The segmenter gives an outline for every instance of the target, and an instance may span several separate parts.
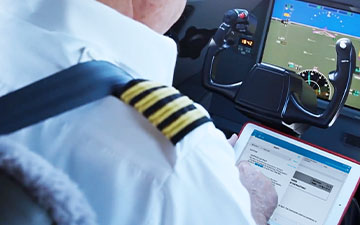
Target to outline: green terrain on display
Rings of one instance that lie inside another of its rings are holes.
[[[328,79],[329,72],[336,70],[336,54],[335,45],[337,40],[344,37],[348,38],[352,41],[356,51],[356,59],[357,68],[353,78],[351,88],[346,105],[359,109],[360,109],[360,52],[360,39],[346,35],[329,31],[325,29],[321,29],[274,18],[271,21],[269,32],[267,38],[262,60],[262,62],[282,67],[300,74],[299,73],[305,70],[314,70],[320,72]],[[334,91],[332,86],[330,84],[330,93]]]

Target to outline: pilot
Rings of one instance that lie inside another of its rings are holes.
[[[187,130],[177,124],[173,126],[184,134],[175,139],[171,139],[153,125],[132,106],[113,97],[108,97],[98,101],[47,120],[9,135],[1,137],[0,141],[14,142],[41,156],[58,168],[67,173],[83,192],[96,213],[99,224],[156,224],[173,225],[204,224],[211,225],[228,224],[266,224],[277,204],[277,195],[270,181],[262,174],[245,162],[236,165],[233,145],[236,140],[236,134],[228,141],[209,119],[202,120],[197,126]],[[110,62],[124,69],[135,78],[145,79],[171,86],[177,51],[175,42],[163,35],[179,17],[186,3],[185,0],[50,0],[0,0],[0,7],[0,66],[0,94],[3,95],[59,71],[79,63],[94,60],[102,60]],[[200,106],[191,104],[199,115],[203,115],[208,118],[207,112]]]

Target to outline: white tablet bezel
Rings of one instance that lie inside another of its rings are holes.
[[[243,150],[246,146],[252,134],[255,129],[290,143],[306,149],[313,152],[348,165],[352,167],[349,174],[347,179],[342,187],[334,204],[329,213],[329,215],[324,225],[333,225],[335,221],[339,221],[338,224],[340,223],[356,191],[359,184],[360,172],[360,167],[359,163],[354,160],[330,151],[326,149],[307,143],[302,140],[298,139],[265,127],[264,126],[252,123],[246,123],[243,128],[239,135],[239,138],[235,145],[236,157],[239,158]]]

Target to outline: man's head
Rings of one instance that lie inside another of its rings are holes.
[[[134,19],[148,26],[154,30],[160,33],[165,33],[177,20],[180,16],[183,10],[187,0],[97,0],[113,8],[121,13]]]

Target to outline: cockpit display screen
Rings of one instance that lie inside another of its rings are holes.
[[[335,44],[338,39],[345,37],[351,40],[357,52],[356,70],[353,77],[351,89],[347,100],[346,105],[355,108],[360,109],[360,31],[359,27],[360,21],[360,14],[313,3],[295,0],[275,0],[271,20],[263,54],[262,62],[282,67],[294,71],[306,81],[314,90],[317,96],[322,99],[331,100],[334,90],[328,78],[328,74],[336,69],[336,57]]]

